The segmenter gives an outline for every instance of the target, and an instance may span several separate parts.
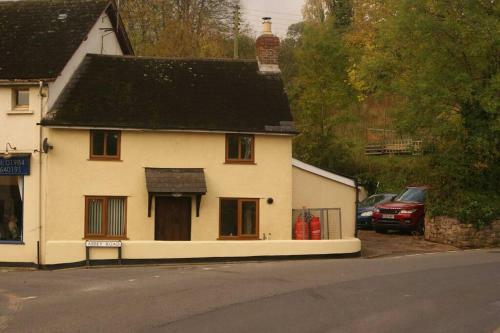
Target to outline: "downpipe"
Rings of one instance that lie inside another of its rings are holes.
[[[356,193],[355,206],[355,220],[354,218],[355,224],[355,236],[357,239],[358,235],[358,229],[357,218],[359,203],[359,186],[358,181],[359,180],[355,179],[355,189]]]
[[[43,92],[43,88],[44,82],[39,80],[39,86],[40,108],[40,121],[38,125],[39,127],[39,141],[38,152],[39,156],[38,171],[38,192],[39,197],[38,218],[39,222],[38,229],[37,254],[37,265],[39,269],[41,266],[41,247],[43,246],[42,239],[42,202],[43,198],[42,183],[42,166],[43,138],[42,125],[41,125],[43,118],[43,100],[46,96]]]

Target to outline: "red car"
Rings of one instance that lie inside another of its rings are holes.
[[[424,220],[425,214],[424,203],[427,187],[408,187],[405,191],[396,197],[393,201],[378,205],[376,207],[373,212],[372,219],[372,223],[375,231],[381,233],[387,232],[389,230],[396,230],[415,231],[423,235],[425,226]]]

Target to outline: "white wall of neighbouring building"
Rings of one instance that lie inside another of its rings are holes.
[[[66,65],[57,79],[53,82],[49,83],[49,91],[48,110],[52,107],[55,102],[75,71],[82,61],[86,54],[97,54],[120,55],[124,54],[122,50],[115,33],[114,33],[112,24],[108,16],[104,13],[103,13],[92,28],[86,38],[78,48]]]
[[[292,196],[292,203],[293,209],[299,209],[340,208],[341,212],[342,234],[342,238],[354,237],[355,233],[356,191],[355,182],[351,179],[331,173],[300,161],[293,159],[292,181],[293,185]]]

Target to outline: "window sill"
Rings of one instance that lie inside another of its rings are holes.
[[[227,236],[222,236],[216,239],[221,241],[232,240],[238,240],[236,241],[245,240],[259,240],[261,239],[257,236],[238,237]]]
[[[107,237],[97,236],[95,237],[83,237],[82,240],[99,240],[116,241],[125,241],[130,239],[127,237]]]
[[[86,160],[89,161],[97,161],[114,162],[123,162],[123,160],[118,158],[90,158]]]
[[[225,164],[228,165],[256,165],[258,164],[253,161],[227,161],[223,163]]]
[[[14,241],[4,240],[0,240],[0,245],[24,245],[26,244],[22,241]]]
[[[25,109],[15,109],[13,110],[7,111],[7,114],[10,115],[33,115],[34,113],[34,111],[33,110]]]

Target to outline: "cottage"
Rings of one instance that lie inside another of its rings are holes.
[[[323,203],[295,193],[295,172],[292,166],[292,138],[296,133],[277,63],[279,39],[271,33],[271,21],[264,21],[264,32],[257,40],[258,60],[135,58],[118,20],[108,20],[116,42],[114,52],[105,54],[94,49],[78,50],[72,55],[79,57],[68,76],[60,74],[53,83],[43,81],[37,120],[31,124],[32,143],[23,153],[28,154],[27,160],[17,159],[20,168],[38,156],[36,185],[30,194],[35,206],[27,210],[28,193],[23,200],[20,184],[32,177],[9,178],[8,190],[31,219],[26,219],[16,246],[4,251],[6,244],[0,241],[0,262],[37,262],[42,265],[80,264],[90,257],[94,260],[115,260],[119,257],[128,262],[201,258],[357,254],[361,243],[354,236],[354,213],[355,197],[347,196],[345,202],[327,201],[328,207],[339,213],[339,220],[323,218],[321,240],[293,240],[293,207],[322,208]],[[90,4],[104,5],[99,15],[113,16],[114,2],[74,1],[84,7]],[[1,160],[14,162],[13,151],[7,147]],[[18,142],[14,132],[2,139],[9,143]],[[92,248],[105,244],[98,241],[110,241],[107,245],[121,248]],[[13,219],[2,224],[8,229],[17,222]],[[57,98],[45,100],[48,93]],[[345,218],[352,209],[352,220]]]

